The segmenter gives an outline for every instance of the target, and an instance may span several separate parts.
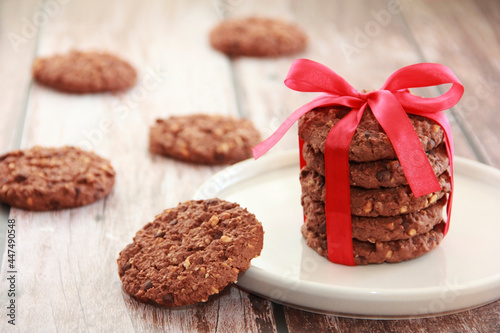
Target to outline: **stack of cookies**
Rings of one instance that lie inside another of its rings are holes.
[[[451,180],[448,171],[449,161],[444,143],[444,135],[441,127],[429,119],[409,114],[410,119],[442,188],[440,191],[419,197],[413,195],[389,139],[368,107],[364,113],[353,137],[349,151],[352,233],[354,258],[356,265],[387,262],[399,262],[417,257],[435,248],[443,237],[444,222],[443,213],[451,187]],[[304,142],[302,152],[306,165],[301,169],[300,178],[302,190],[302,202],[305,218],[302,233],[310,247],[323,256],[328,257],[326,234],[325,201],[325,179],[324,152],[326,138],[331,128],[351,110],[343,106],[328,106],[314,109],[304,115],[299,121],[299,135]]]

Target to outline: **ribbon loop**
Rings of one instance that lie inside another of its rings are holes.
[[[426,113],[443,111],[452,107],[457,104],[464,92],[464,88],[453,72],[447,67],[441,64],[429,63],[420,63],[401,68],[392,74],[386,81],[380,90],[389,90],[394,94],[402,106],[409,112],[415,111],[419,113]],[[436,97],[426,98],[411,94],[408,89],[415,88],[437,86],[451,83],[452,85],[446,93]]]
[[[293,62],[289,72],[285,80],[285,85],[291,89],[303,92],[324,92],[338,96],[357,96],[357,90],[350,85],[347,81],[329,68],[319,63],[306,59],[298,59]]]

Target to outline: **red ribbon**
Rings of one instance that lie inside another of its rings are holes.
[[[284,83],[293,90],[305,92],[323,92],[321,94],[292,113],[271,136],[253,148],[253,155],[257,159],[274,146],[297,120],[304,114],[317,107],[332,105],[343,105],[353,109],[330,130],[325,143],[325,169],[326,197],[325,204],[328,257],[330,261],[346,265],[354,265],[351,222],[348,149],[354,133],[360,121],[364,111],[368,105],[390,140],[413,193],[416,197],[442,190],[407,114],[415,114],[431,119],[441,126],[445,135],[445,143],[450,162],[452,185],[447,207],[447,219],[444,234],[448,232],[453,188],[453,147],[450,124],[442,111],[453,107],[460,99],[465,89],[450,69],[440,64],[422,63],[401,68],[390,76],[380,90],[364,93],[359,92],[337,74],[325,66],[307,59],[294,60]],[[447,92],[437,97],[425,98],[411,94],[408,88],[426,87],[452,83]]]

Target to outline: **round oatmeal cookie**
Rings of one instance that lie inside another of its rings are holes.
[[[408,184],[402,168],[398,160],[381,160],[370,162],[350,162],[349,166],[350,176],[350,182],[351,186],[357,186],[366,188],[394,187]],[[445,145],[441,144],[426,154],[436,176],[440,175],[447,170],[449,163]],[[324,176],[325,172],[324,163],[324,154],[320,151],[314,150],[311,145],[305,143],[303,147],[303,157],[309,167],[320,174]]]
[[[243,119],[237,119],[229,116],[217,115],[195,114],[184,116],[173,116],[167,119],[157,119],[155,124],[150,129],[149,145],[151,153],[167,156],[184,161],[201,164],[218,165],[235,163],[251,157],[252,153],[251,149],[261,141],[261,136],[250,121]]]
[[[357,240],[353,240],[353,249],[354,261],[356,265],[376,264],[385,263],[395,263],[416,258],[428,252],[437,247],[443,238],[444,223],[439,223],[431,230],[424,234],[417,235],[408,239],[383,242],[362,242]],[[304,224],[301,229],[303,237],[306,239],[306,244],[322,256],[328,258],[327,244],[326,237],[319,235]]]
[[[72,51],[68,53],[56,55],[49,57],[36,59],[33,66],[33,75],[36,80],[42,84],[60,91],[71,93],[92,93],[109,91],[113,92],[125,90],[131,87],[135,84],[137,76],[136,70],[126,61],[108,53],[102,52],[88,52]]]
[[[115,172],[109,161],[91,152],[84,151],[76,147],[47,148],[38,146],[27,150],[17,150],[0,156],[0,201],[14,207],[35,211],[44,211],[83,206],[94,202],[108,195],[113,187],[115,179]]]
[[[414,196],[409,186],[401,186],[389,188],[371,189],[367,189],[351,186],[350,190],[351,202],[351,215],[372,217],[381,216],[392,216],[396,215],[416,212],[436,202],[451,191],[451,179],[447,171],[437,177],[442,188],[440,191],[417,197]],[[306,166],[300,171],[300,181],[302,189],[302,195],[309,195],[313,200],[324,202],[326,193],[325,186],[325,178],[318,173]]]
[[[181,202],[177,207],[166,210],[156,216],[154,221],[145,225],[134,237],[133,242],[120,252],[118,260],[118,272],[125,291],[141,302],[156,304],[170,307],[187,305],[206,301],[210,295],[216,294],[229,284],[237,281],[238,274],[248,269],[252,259],[260,255],[263,245],[263,231],[261,223],[253,215],[237,204],[218,199]]]
[[[306,35],[294,24],[277,19],[258,17],[251,17],[247,18],[238,18],[224,21],[212,29],[210,36],[210,43],[216,49],[230,56],[274,57],[296,53],[305,49],[307,41]]]
[[[369,108],[367,108],[364,112],[360,122],[353,136],[349,149],[349,161],[358,162],[367,162],[385,159],[396,159],[397,157],[389,139]],[[299,120],[299,127],[298,132],[300,137],[307,143],[311,145],[314,150],[324,152],[326,138],[331,128],[347,114],[351,110],[343,106],[328,106],[314,109],[302,116]],[[411,114],[407,114],[417,134],[424,151],[428,152],[438,146],[443,140],[444,134],[440,126],[429,119]]]
[[[439,201],[419,211],[412,213],[393,216],[366,217],[356,216],[351,216],[352,232],[352,238],[362,241],[367,241],[373,243],[377,241],[387,241],[412,238],[410,237],[428,232],[436,225],[442,222],[443,218],[443,208],[448,199],[442,197]],[[304,210],[304,214],[306,218],[305,222],[310,229],[322,236],[326,234],[326,224],[325,207],[324,202],[312,200],[308,195],[302,196],[302,203]]]

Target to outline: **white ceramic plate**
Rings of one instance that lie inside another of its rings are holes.
[[[311,311],[353,317],[387,318],[418,317],[452,313],[479,306],[500,299],[500,171],[479,163],[459,158],[455,162],[455,192],[450,231],[438,248],[416,259],[400,263],[349,267],[331,263],[307,246],[301,234],[300,229],[303,219],[300,195],[298,150],[267,155],[258,160],[247,160],[222,170],[204,183],[195,194],[196,199],[216,197],[236,202],[245,207],[261,221],[265,231],[264,248],[260,257],[253,260],[250,268],[239,277],[238,286],[276,302]]]

